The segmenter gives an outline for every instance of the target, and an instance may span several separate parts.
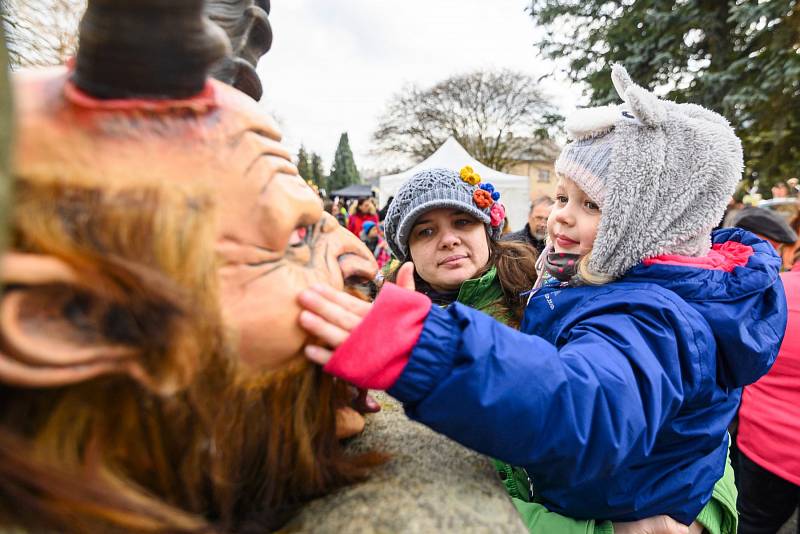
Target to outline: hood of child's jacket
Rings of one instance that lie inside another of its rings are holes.
[[[715,266],[703,266],[689,258],[683,260],[672,258],[666,263],[646,261],[635,267],[623,278],[627,281],[641,280],[657,284],[676,293],[699,312],[709,324],[716,339],[719,355],[717,380],[723,387],[740,387],[754,382],[768,371],[777,355],[786,328],[786,300],[780,276],[781,259],[771,245],[749,232],[734,227],[715,232],[712,239],[715,257],[721,261]]]

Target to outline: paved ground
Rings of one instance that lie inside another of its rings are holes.
[[[795,534],[798,530],[798,515],[796,512],[793,517],[782,527],[778,534]]]

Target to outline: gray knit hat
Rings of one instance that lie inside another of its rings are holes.
[[[502,229],[502,219],[506,211],[499,202],[499,193],[494,192],[493,187],[487,183],[473,185],[468,181],[481,178],[466,166],[460,174],[452,170],[440,168],[424,170],[415,174],[402,185],[389,208],[384,224],[386,238],[392,252],[400,261],[407,261],[409,256],[408,243],[413,226],[417,219],[425,213],[438,208],[455,208],[471,215],[486,224],[492,238],[497,239]],[[478,189],[483,189],[490,195],[494,194],[492,205],[482,208],[477,205],[474,196]]]
[[[719,114],[693,104],[682,104],[661,100],[652,93],[633,83],[623,67],[616,65],[612,69],[612,81],[624,104],[579,110],[566,121],[566,129],[574,142],[568,144],[556,164],[556,172],[574,180],[601,208],[602,214],[589,265],[594,272],[618,277],[646,258],[666,254],[702,256],[710,250],[710,232],[721,220],[728,201],[741,177],[743,166],[742,146],[727,120]]]

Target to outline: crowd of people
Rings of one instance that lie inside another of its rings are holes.
[[[127,6],[128,32],[106,31],[122,15],[95,1],[83,29],[74,66],[15,75],[14,188],[3,255],[0,327],[0,532],[259,532],[279,530],[316,499],[361,482],[392,461],[380,450],[346,450],[345,441],[365,430],[363,414],[379,409],[367,390],[384,390],[402,403],[407,417],[480,454],[485,478],[508,493],[509,529],[559,534],[761,534],[778,531],[800,503],[800,263],[797,251],[799,217],[788,220],[769,208],[730,204],[744,161],[741,143],[725,118],[699,106],[665,101],[632,82],[623,66],[612,67],[612,83],[624,105],[582,109],[565,122],[570,139],[556,162],[556,195],[532,201],[526,226],[510,232],[501,192],[468,166],[418,171],[380,211],[373,198],[328,201],[324,211],[280,144],[281,135],[255,100],[222,82],[209,81],[208,71],[231,47],[206,22],[202,1],[188,7],[162,47],[165,62],[120,61],[147,56],[154,21],[165,20],[166,6]],[[375,299],[364,298],[357,287],[377,270]],[[772,192],[791,203],[798,184],[786,182]],[[436,508],[438,495],[426,495],[422,508]],[[111,66],[153,67],[139,73]],[[173,46],[183,32],[187,46]]]

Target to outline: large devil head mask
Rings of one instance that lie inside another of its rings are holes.
[[[0,378],[5,417],[0,418],[0,462],[9,469],[0,475],[0,522],[59,530],[65,525],[85,531],[204,529],[205,520],[237,528],[248,522],[273,527],[295,503],[360,476],[370,460],[344,459],[334,435],[338,386],[300,356],[308,335],[298,327],[296,294],[316,281],[342,288],[347,282],[371,279],[377,266],[366,248],[322,210],[321,201],[297,173],[274,122],[250,96],[206,76],[211,66],[231,61],[245,89],[250,72],[235,60],[224,32],[203,15],[203,0],[92,0],[81,25],[79,53],[73,66],[19,73],[14,81],[17,125],[14,170],[17,193],[10,248],[1,265],[6,286],[0,306]],[[251,31],[269,30],[260,15],[247,17]]]

